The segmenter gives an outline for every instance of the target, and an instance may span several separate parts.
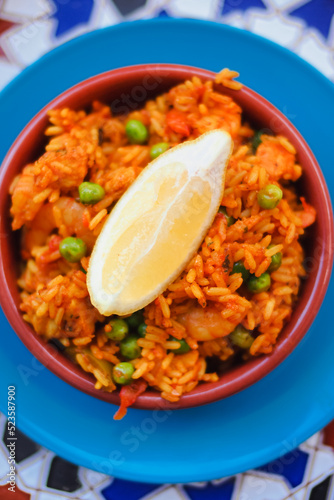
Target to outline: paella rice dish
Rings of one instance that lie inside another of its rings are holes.
[[[120,115],[113,114],[108,104],[95,101],[86,110],[52,109],[48,111],[49,125],[45,131],[47,142],[44,153],[33,163],[26,165],[10,187],[12,230],[20,230],[21,267],[18,283],[21,293],[21,310],[24,318],[43,339],[57,342],[71,360],[93,376],[96,389],[110,392],[120,389],[121,406],[115,418],[122,418],[138,396],[148,389],[159,391],[162,398],[174,404],[199,384],[218,381],[231,366],[272,352],[285,324],[290,318],[297,300],[302,280],[306,273],[303,267],[304,251],[302,246],[305,229],[316,220],[316,211],[298,191],[295,184],[303,172],[294,146],[283,136],[257,130],[243,116],[241,108],[234,99],[224,93],[224,86],[234,89],[236,98],[241,84],[233,80],[237,73],[225,69],[216,76],[216,84],[195,77],[146,102],[143,108]],[[113,207],[148,164],[169,149],[217,128],[230,133],[234,146],[226,169],[225,188],[218,212],[199,248],[178,277],[152,303],[128,316],[104,316],[92,305],[86,283],[90,257],[95,243]]]

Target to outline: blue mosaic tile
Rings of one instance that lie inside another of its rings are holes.
[[[17,429],[15,431],[15,435],[17,439],[16,444],[15,450],[16,458],[16,462],[19,463],[35,454],[40,450],[40,446],[22,433]],[[4,428],[4,432],[2,438],[4,445],[7,446],[11,439],[9,433],[7,423]]]
[[[122,15],[126,15],[130,14],[137,9],[142,7],[146,5],[146,0],[113,0],[113,2]]]
[[[235,483],[235,477],[220,484],[215,485],[210,483],[204,488],[198,488],[190,486],[184,486],[184,490],[186,491],[188,495],[191,500],[231,500],[233,494]]]
[[[156,12],[155,17],[165,18],[167,17],[171,17],[167,11],[163,9],[159,10],[161,11]]]
[[[309,500],[329,500],[334,497],[330,496],[330,491],[331,485],[333,481],[333,476],[328,476],[328,477],[318,484],[312,488],[309,498]]]
[[[65,460],[58,456],[56,456],[52,461],[50,468],[47,482],[47,486],[50,488],[61,491],[73,492],[77,490],[82,486],[80,481],[78,477],[78,466],[75,465]]]
[[[262,0],[238,0],[240,1],[232,0],[225,0],[223,4],[222,12],[222,16],[230,13],[233,11],[245,11],[250,8],[253,7],[261,8],[262,9],[266,9],[266,7]]]
[[[114,479],[112,483],[104,489],[102,490],[102,494],[106,500],[118,500],[122,499],[131,500],[140,500],[144,496],[150,493],[159,488],[158,485],[144,483],[130,482],[118,479]]]
[[[289,15],[298,17],[304,20],[309,26],[309,27],[313,27],[319,30],[326,39],[329,33],[331,22],[333,18],[334,12],[334,4],[333,0],[311,0],[306,3],[295,10],[291,11]]]
[[[281,457],[281,458],[271,462],[264,466],[258,468],[258,470],[272,474],[278,475],[282,477],[294,488],[302,483],[306,468],[309,457],[308,453],[305,452],[297,448],[297,449]]]
[[[56,12],[51,16],[58,21],[55,36],[58,37],[64,34],[75,27],[86,23],[89,21],[93,8],[94,4],[94,0],[73,0],[69,1],[59,0],[52,0],[56,8]]]

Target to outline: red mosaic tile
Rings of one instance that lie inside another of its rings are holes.
[[[3,19],[2,20],[0,16],[0,36],[8,30],[14,26],[18,25],[17,24],[7,20]],[[6,55],[1,46],[0,47],[0,57],[2,56],[6,57]],[[0,6],[1,8],[1,3]]]
[[[324,430],[324,441],[323,439],[324,444],[325,444],[334,448],[334,421],[332,421]]]
[[[30,494],[22,491],[16,486],[15,491],[14,495],[13,492],[8,490],[8,485],[3,485],[5,486],[0,486],[0,496],[1,500],[13,500],[14,496],[16,500],[30,500],[31,497]]]

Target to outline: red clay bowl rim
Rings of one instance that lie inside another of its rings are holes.
[[[329,283],[333,259],[333,217],[330,198],[324,177],[312,152],[302,136],[282,113],[264,98],[246,86],[241,91],[248,99],[255,100],[262,109],[280,119],[288,131],[299,151],[303,150],[315,176],[315,181],[321,187],[323,194],[322,214],[325,214],[325,236],[322,246],[323,251],[313,289],[305,301],[304,309],[286,338],[278,342],[272,354],[257,358],[234,369],[236,377],[226,382],[223,376],[218,382],[201,384],[191,392],[184,395],[178,403],[171,403],[161,398],[160,393],[156,391],[149,391],[139,396],[133,407],[141,409],[153,409],[162,408],[179,409],[207,404],[230,396],[248,387],[261,379],[281,363],[293,350],[304,336],[311,325],[322,303]],[[5,275],[4,263],[1,258],[0,267],[0,285],[2,289],[0,304],[12,327],[29,351],[52,372],[66,382],[89,395],[114,404],[120,404],[119,392],[109,393],[96,390],[91,376],[84,372],[62,356],[55,355],[55,349],[43,342],[23,319],[11,294]],[[185,80],[190,74],[209,79],[213,79],[216,73],[203,69],[189,66],[173,64],[144,64],[116,69],[92,77],[77,84],[64,92],[47,104],[26,126],[14,142],[3,161],[0,174],[0,193],[7,177],[11,177],[11,161],[20,147],[28,138],[31,131],[39,121],[45,119],[45,111],[51,107],[60,106],[83,89],[88,93],[98,83],[109,82],[110,78],[117,79],[126,79],[144,72],[157,71]],[[5,238],[0,238],[0,250],[2,250]],[[1,201],[1,212],[6,206],[5,201]],[[7,199],[5,193],[1,200]],[[232,92],[224,89],[228,94]]]

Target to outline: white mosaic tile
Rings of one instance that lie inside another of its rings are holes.
[[[309,480],[313,480],[326,473],[330,470],[334,468],[334,454],[333,450],[327,449],[329,450],[320,450],[316,452],[313,459],[312,466],[310,473]]]
[[[320,41],[319,37],[315,33],[310,31],[309,34],[304,35],[300,42],[296,47],[296,52],[302,57],[313,65],[326,75],[329,79],[334,79],[334,72],[333,55],[329,49]]]
[[[39,460],[37,460],[30,464],[26,467],[22,468],[20,468],[20,476],[22,480],[23,483],[29,488],[37,488],[40,486],[41,480],[41,471],[43,459]]]
[[[303,27],[302,23],[289,21],[288,19],[282,16],[278,16],[274,13],[270,14],[255,14],[251,13],[248,17],[247,27],[253,32],[286,47],[292,47],[302,35]]]
[[[105,500],[103,496],[96,492],[90,490],[83,494],[80,494],[80,500]]]
[[[46,485],[52,460],[55,456],[54,452],[48,451],[43,460],[41,465],[40,476],[40,484],[42,485]]]
[[[305,500],[305,488],[302,489],[296,492],[294,492],[294,496],[295,500]]]
[[[145,497],[144,498],[148,500],[185,500],[185,498],[175,487],[171,486],[166,488],[159,492],[153,494],[153,496],[149,496]]]
[[[95,18],[95,23],[96,27],[102,28],[116,24],[121,22],[122,18],[114,5],[108,0],[105,2],[101,3],[98,7],[96,11]]]
[[[303,444],[312,448],[314,448],[318,445],[321,440],[321,433],[318,432],[312,436],[307,440],[303,443]]]
[[[222,17],[222,19],[223,23],[237,28],[241,28],[241,29],[245,27],[245,19],[244,15],[237,11]]]
[[[102,27],[114,25],[119,23],[123,21],[122,17],[119,13],[116,8],[110,0],[94,0],[94,4],[93,9],[91,13],[89,21],[83,25],[79,25],[73,29],[72,33],[70,32],[71,39],[77,35],[75,30],[84,30],[84,32],[91,31],[94,29]]]
[[[79,477],[82,483],[90,487],[95,487],[107,482],[109,484],[111,480],[110,476],[91,470],[81,467],[79,469]]]
[[[168,4],[168,10],[174,15],[180,17],[187,17],[205,19],[213,19],[216,15],[218,3],[217,0],[171,0]]]
[[[43,492],[39,492],[34,499],[35,500],[64,500],[64,496],[56,492],[55,493]]]
[[[5,35],[2,40],[2,46],[5,52],[19,65],[24,66],[29,65],[45,53],[53,48],[51,37],[54,26],[52,20],[36,20],[28,25],[20,26],[9,31]]]
[[[34,493],[36,488],[35,487],[31,488],[27,486],[24,482],[21,477],[20,470],[20,465],[18,465],[17,470],[16,478],[15,483],[16,481],[16,486],[22,491],[28,493]]]
[[[233,477],[235,476],[226,476],[226,477],[215,479],[217,480],[212,480],[211,483],[216,486],[228,481]]]
[[[282,500],[290,494],[290,491],[283,479],[273,478],[247,473],[243,477],[239,489],[239,497],[245,500]]]
[[[28,0],[24,1],[20,0],[4,0],[2,7],[2,12],[6,18],[16,21],[21,22],[25,22],[30,19],[31,20],[52,13],[53,9],[50,3],[45,0]]]

